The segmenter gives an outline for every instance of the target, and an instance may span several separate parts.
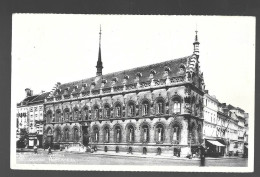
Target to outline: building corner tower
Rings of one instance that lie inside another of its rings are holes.
[[[199,56],[199,44],[200,44],[198,40],[198,35],[197,34],[198,32],[196,28],[195,34],[196,32],[195,39],[195,40],[193,44],[194,46],[194,52],[193,52],[198,58]]]

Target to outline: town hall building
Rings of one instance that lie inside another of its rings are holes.
[[[194,50],[189,56],[122,71],[106,74],[102,73],[103,65],[101,55],[101,29],[99,35],[99,47],[96,76],[90,78],[63,84],[58,83],[52,93],[44,100],[44,115],[46,121],[44,127],[43,143],[58,148],[64,147],[68,148],[73,147],[91,147],[98,151],[131,152],[166,154],[172,154],[184,157],[197,151],[199,146],[203,143],[203,99],[205,86],[204,83],[203,74],[200,70],[199,53],[199,45],[197,31],[195,37],[194,46]]]

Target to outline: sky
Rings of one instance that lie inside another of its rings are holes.
[[[250,117],[254,117],[255,71],[255,17],[195,16],[171,16],[107,15],[29,14],[14,14],[12,21],[12,101],[19,102],[25,98],[25,88],[31,88],[35,94],[45,91],[50,91],[57,82],[67,83],[95,76],[96,72],[96,64],[98,56],[99,34],[100,24],[102,28],[101,44],[103,67],[103,74],[114,72],[188,56],[192,54],[196,27],[200,44],[200,55],[199,60],[205,83],[210,95],[215,95],[220,102],[230,104],[243,109],[248,112]]]

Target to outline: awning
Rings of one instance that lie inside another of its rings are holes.
[[[216,146],[226,146],[217,141],[211,140],[207,140],[208,142]]]

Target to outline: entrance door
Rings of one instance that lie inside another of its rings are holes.
[[[83,144],[84,146],[88,146],[89,142],[89,135],[88,130],[88,126],[82,126],[83,138]]]
[[[37,139],[34,139],[34,145],[37,145]]]

